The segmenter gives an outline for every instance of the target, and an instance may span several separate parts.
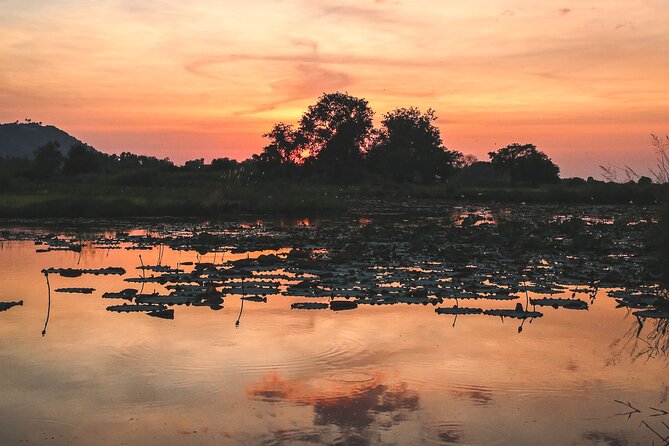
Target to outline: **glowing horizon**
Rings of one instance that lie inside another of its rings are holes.
[[[446,147],[487,159],[486,153],[514,142],[535,144],[561,166],[563,177],[599,175],[599,164],[629,165],[643,174],[654,164],[650,133],[669,134],[669,58],[660,56],[669,50],[665,8],[660,0],[637,0],[604,6],[598,1],[535,3],[513,0],[481,0],[471,5],[445,5],[437,0],[397,1],[347,1],[267,0],[240,4],[228,1],[195,0],[186,4],[172,0],[87,2],[83,0],[35,1],[3,0],[0,21],[0,122],[30,119],[56,125],[104,152],[130,151],[170,158],[177,162],[202,157],[208,159],[225,156],[242,159],[260,151],[264,144],[262,136],[277,121],[292,123],[324,92],[343,91],[367,99],[378,117],[395,107],[435,108]]]

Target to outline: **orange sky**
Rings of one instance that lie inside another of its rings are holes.
[[[53,124],[106,152],[132,151],[169,157],[178,162],[202,156],[243,158],[262,149],[262,134],[280,119],[292,123],[322,92],[343,91],[367,98],[378,116],[397,106],[434,107],[446,146],[485,158],[485,152],[512,142],[532,142],[545,151],[562,167],[563,175],[598,175],[598,165],[610,162],[630,165],[645,173],[654,160],[649,133],[669,134],[669,14],[666,1],[654,0],[537,2],[513,0],[481,0],[460,4],[438,0],[261,0],[244,2],[221,0],[100,0],[0,0],[0,122],[29,118]]]

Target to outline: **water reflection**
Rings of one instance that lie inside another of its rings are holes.
[[[625,417],[631,421],[637,422],[639,427],[653,434],[656,438],[653,442],[655,445],[655,440],[660,439],[660,444],[665,445],[669,444],[669,425],[663,418],[669,417],[669,411],[664,409],[651,406],[647,408],[645,407],[641,409],[636,407],[630,402],[615,400],[615,402],[624,408],[622,413],[617,413],[616,416]],[[590,439],[594,440],[598,439],[603,440],[609,438],[612,440],[616,438],[607,434],[599,432],[589,432]],[[666,403],[666,393],[663,398],[655,406]]]
[[[491,389],[485,387],[471,386],[466,388],[458,389],[452,391],[453,396],[457,398],[462,398],[471,400],[474,404],[484,406],[490,405],[494,403],[493,393]]]
[[[620,433],[614,433],[594,431],[589,431],[582,434],[582,439],[595,444],[603,444],[609,446],[627,446],[631,444],[624,434]]]
[[[324,380],[313,380],[309,382],[286,379],[274,371],[264,376],[261,381],[250,386],[245,390],[249,398],[270,403],[288,403],[313,407],[313,420],[309,433],[300,435],[299,440],[308,442],[347,445],[368,445],[373,431],[380,429],[389,429],[400,424],[420,408],[418,392],[410,389],[406,382],[388,383],[382,373],[346,372],[332,375]],[[288,440],[285,432],[282,430],[271,434],[264,444],[280,444]],[[294,435],[290,435],[290,442],[298,439]],[[332,426],[337,429],[331,431]]]
[[[0,296],[20,296],[26,304],[0,315],[0,383],[0,444],[49,441],[53,444],[511,444],[648,444],[665,435],[666,383],[666,319],[654,317],[663,312],[652,277],[641,278],[638,259],[586,253],[568,247],[561,253],[512,243],[513,227],[496,239],[494,226],[509,216],[497,215],[486,225],[473,213],[454,228],[441,227],[448,218],[416,221],[352,220],[345,224],[271,225],[260,223],[188,228],[184,226],[112,231],[84,236],[45,234],[3,242],[0,258]],[[549,226],[546,239],[557,246],[572,241]],[[343,312],[330,311],[330,300],[357,303],[356,309]],[[641,413],[615,417],[625,408],[614,400],[632,403]],[[60,294],[54,289],[96,288],[91,294]],[[621,239],[619,252],[636,243],[634,235]],[[618,230],[607,224],[603,232]]]
[[[174,306],[205,306],[215,310],[223,309],[224,297],[242,299],[235,326],[239,326],[246,301],[266,303],[267,297],[280,295],[295,298],[308,298],[309,302],[293,302],[291,308],[299,310],[333,309],[356,309],[360,305],[374,307],[390,305],[440,305],[450,300],[455,305],[436,308],[435,313],[443,315],[453,315],[453,327],[460,315],[481,315],[499,317],[502,323],[507,319],[519,319],[518,333],[522,332],[525,324],[544,316],[543,308],[571,310],[588,310],[588,303],[577,296],[584,292],[592,304],[598,289],[589,283],[564,283],[565,277],[559,278],[551,265],[544,261],[531,263],[516,274],[507,273],[499,275],[489,266],[468,265],[463,268],[454,268],[447,263],[423,261],[410,268],[397,263],[369,265],[352,260],[333,264],[322,249],[287,248],[239,253],[236,257],[228,251],[229,259],[216,264],[217,250],[213,254],[213,261],[206,262],[198,252],[194,262],[181,260],[183,239],[170,249],[161,241],[151,238],[157,257],[156,265],[147,265],[139,254],[139,264],[129,270],[139,270],[140,276],[128,277],[123,267],[73,268],[58,266],[43,269],[44,274],[56,275],[63,279],[115,275],[123,276],[124,282],[140,284],[140,289],[124,288],[120,291],[99,289],[105,299],[122,299],[130,302],[106,307],[108,311],[127,313],[144,312],[153,317],[174,319]],[[56,292],[92,294],[95,287],[57,287]],[[478,306],[460,306],[461,301],[475,301]],[[119,243],[119,247],[132,251],[133,245]],[[150,293],[143,293],[146,285],[153,287]],[[542,297],[542,293],[547,293],[555,297]],[[558,297],[571,291],[570,296]],[[177,267],[170,266],[175,259]]]
[[[634,317],[634,322],[624,334],[613,343],[615,350],[614,360],[626,353],[634,360],[642,358],[649,359],[660,357],[666,358],[669,354],[669,292],[665,289],[660,289],[650,293],[639,294],[635,292],[615,293],[609,293],[619,297],[619,307],[624,307],[628,309],[629,315]]]
[[[46,334],[51,312],[51,289],[49,279],[48,272],[45,272],[44,275],[46,280],[47,290],[47,307],[46,316],[43,328],[41,334],[43,338]]]

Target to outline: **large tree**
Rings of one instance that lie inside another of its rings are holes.
[[[559,179],[559,167],[544,153],[538,150],[536,146],[531,144],[523,144],[513,143],[501,149],[489,153],[490,159],[493,167],[501,171],[507,172],[510,176],[512,181],[519,181],[530,182],[534,184],[545,183],[556,183]]]
[[[368,155],[368,160],[371,170],[391,178],[397,181],[416,181],[429,182],[446,176],[456,167],[462,164],[463,160],[462,153],[445,149],[439,130],[434,124],[437,118],[434,111],[430,108],[423,114],[417,107],[395,109],[385,114],[375,141]]]
[[[332,172],[341,172],[345,169],[358,165],[362,158],[363,154],[370,137],[373,125],[373,113],[366,100],[354,97],[346,93],[338,92],[322,95],[316,104],[309,107],[301,119],[296,141],[299,154],[309,161],[320,167]]]

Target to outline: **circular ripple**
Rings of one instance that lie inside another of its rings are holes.
[[[331,374],[327,378],[329,381],[345,383],[357,383],[368,382],[374,380],[374,376],[366,372],[360,371],[354,371],[350,370]]]

